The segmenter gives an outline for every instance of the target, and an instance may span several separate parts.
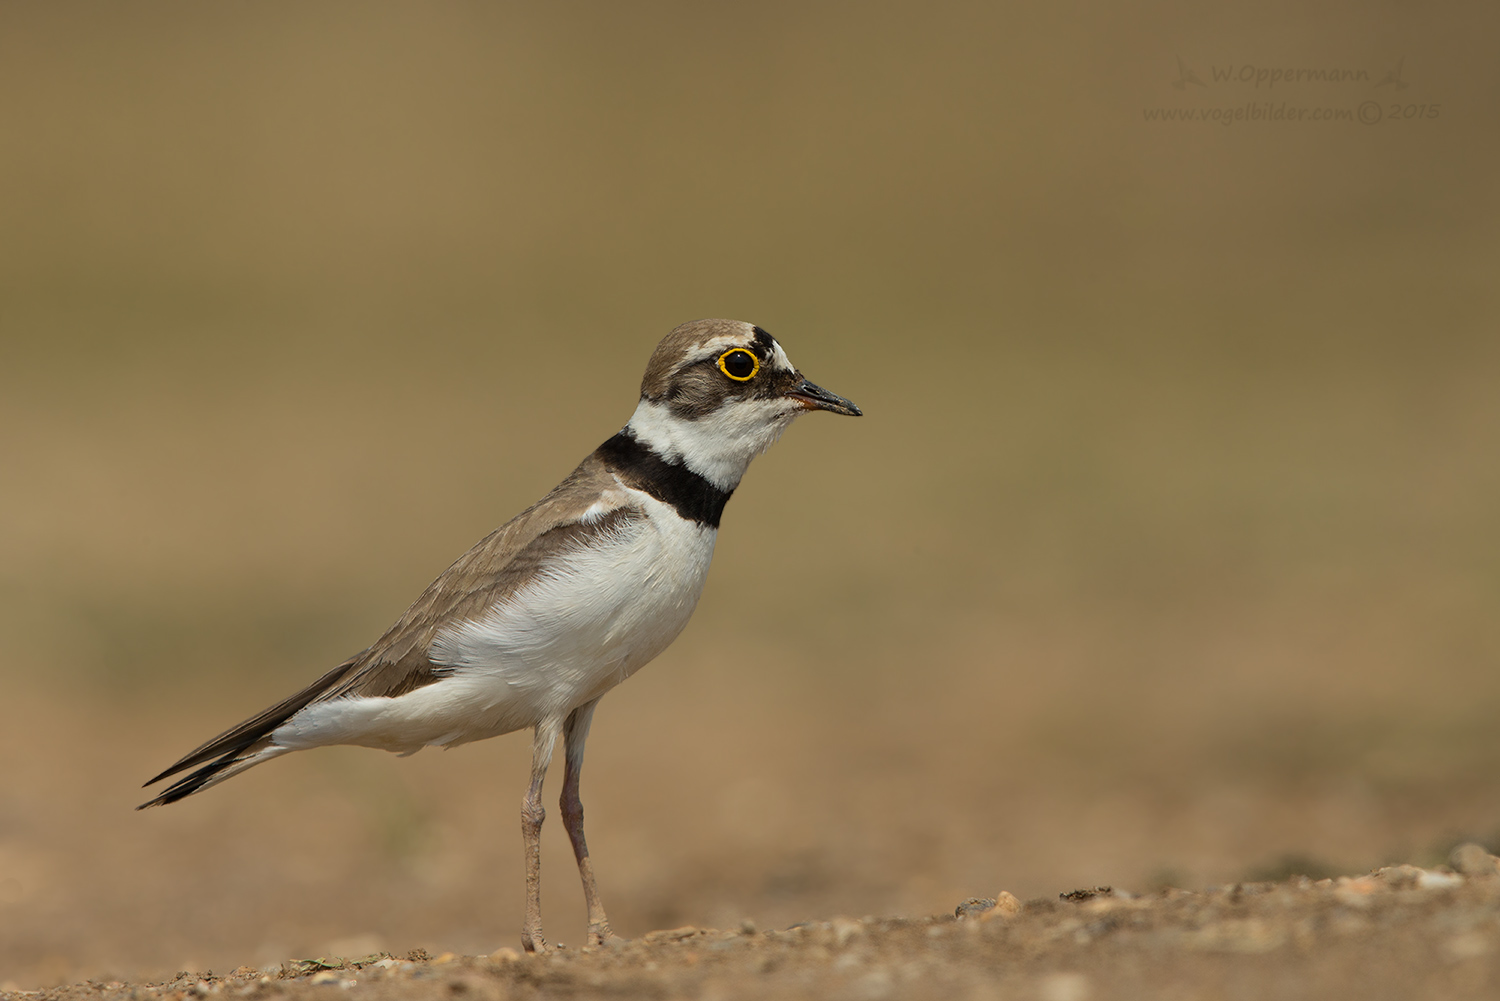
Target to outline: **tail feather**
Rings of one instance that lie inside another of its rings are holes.
[[[181,771],[199,766],[204,766],[180,779],[142,807],[170,803],[223,780],[253,765],[285,752],[268,741],[269,735],[298,712],[337,686],[356,665],[357,657],[345,662],[296,694],[208,741],[144,784],[143,789]]]
[[[176,781],[154,798],[135,808],[139,810],[172,803],[217,784],[253,766],[293,750],[266,742],[261,747],[251,749],[248,754],[233,752],[194,771]]]

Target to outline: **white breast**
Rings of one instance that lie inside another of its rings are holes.
[[[546,716],[563,714],[611,689],[663,651],[685,626],[702,592],[717,531],[680,517],[674,509],[639,491],[628,491],[647,514],[560,558],[537,578],[476,620],[455,623],[439,632],[428,655],[435,664],[453,670],[450,676],[397,698],[352,698],[311,705],[275,733],[276,744],[298,748],[352,742],[410,753],[428,744],[453,745],[532,726]]]

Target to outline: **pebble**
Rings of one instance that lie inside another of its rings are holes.
[[[1334,897],[1342,903],[1358,907],[1367,907],[1371,902],[1371,896],[1381,887],[1374,874],[1357,877],[1339,877],[1334,890]]]
[[[955,909],[955,917],[961,920],[976,917],[997,906],[997,898],[985,898],[971,897],[961,902]]]
[[[845,946],[854,937],[863,934],[865,928],[860,922],[846,918],[837,918],[832,923],[832,929],[835,943],[840,947]]]
[[[332,984],[346,990],[356,985],[357,981],[353,979],[346,979],[337,972],[333,971],[321,971],[310,978],[310,983],[316,985]]]
[[[1113,896],[1115,892],[1112,886],[1096,886],[1091,889],[1083,888],[1065,892],[1059,894],[1060,899],[1073,902],[1081,902],[1093,899],[1097,897],[1104,897]],[[1221,890],[1225,888],[1211,888],[1209,892]]]
[[[1368,877],[1360,877],[1360,879],[1376,878],[1393,889],[1414,888],[1428,890],[1452,888],[1463,884],[1463,877],[1456,873],[1440,869],[1425,869],[1411,865],[1388,866],[1377,870]]]
[[[1022,907],[1021,901],[1012,893],[1001,890],[996,897],[994,906],[982,913],[979,917],[979,922],[987,922],[997,919],[1003,920],[1012,918],[1020,914]]]
[[[1437,870],[1423,870],[1417,878],[1416,884],[1419,889],[1431,890],[1452,888],[1461,885],[1464,881],[1462,876],[1456,873]]]
[[[1448,857],[1449,865],[1459,873],[1468,876],[1476,876],[1495,875],[1500,872],[1500,858],[1493,855],[1481,845],[1474,843],[1463,843],[1454,848]]]
[[[1393,888],[1399,888],[1414,885],[1424,870],[1409,864],[1383,867],[1370,874]]]

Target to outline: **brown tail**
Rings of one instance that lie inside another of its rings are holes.
[[[144,784],[143,789],[174,774],[199,765],[204,766],[178,780],[154,798],[140,805],[139,809],[175,802],[285,751],[269,743],[269,735],[298,712],[340,683],[358,660],[357,656],[340,665],[300,692],[208,741]]]

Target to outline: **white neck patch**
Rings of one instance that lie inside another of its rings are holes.
[[[737,486],[752,460],[775,443],[790,423],[803,409],[795,403],[784,399],[734,401],[727,403],[700,419],[688,420],[674,415],[668,406],[642,399],[627,426],[633,435],[668,461],[679,462],[708,480],[721,490],[730,491]]]

